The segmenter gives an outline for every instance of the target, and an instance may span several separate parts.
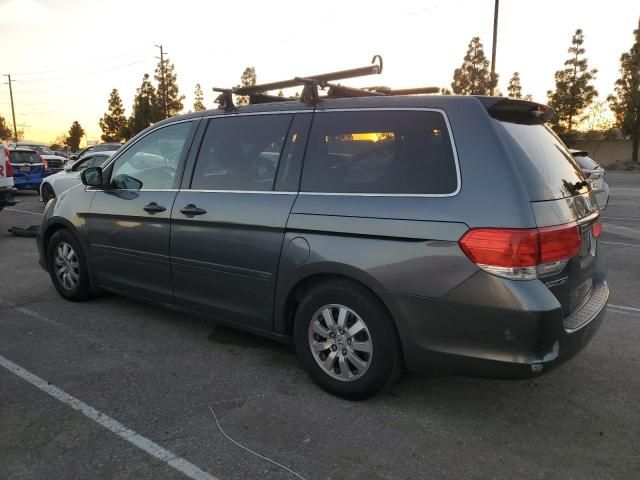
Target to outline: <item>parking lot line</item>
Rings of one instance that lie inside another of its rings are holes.
[[[628,311],[640,314],[640,308],[630,307],[617,305],[609,304],[608,306],[611,308],[627,311]]]
[[[601,241],[597,242],[603,244],[619,245],[623,246],[640,247],[640,244],[632,244],[616,242]]]
[[[152,456],[164,462],[193,480],[217,480],[215,477],[189,462],[128,428],[116,420],[102,413],[37,376],[0,355],[0,365],[44,392],[81,413],[85,416]]]
[[[10,208],[5,208],[5,210],[10,211],[18,212],[21,213],[25,213],[34,215],[38,215],[42,216],[43,214],[41,213],[33,212],[22,210]]]
[[[640,221],[640,218],[628,217],[615,217],[603,216],[600,218],[605,219],[623,220]]]

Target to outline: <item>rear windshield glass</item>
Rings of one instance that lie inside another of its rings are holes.
[[[545,125],[527,125],[494,120],[504,134],[508,147],[518,164],[522,179],[525,183],[532,201],[538,201],[569,197],[587,192],[588,188],[582,183],[585,179],[580,167],[565,145],[550,128]]]
[[[302,191],[315,192],[382,194],[450,194],[457,190],[458,185],[456,164],[448,129],[444,117],[440,112],[426,111],[359,111],[355,112],[329,112],[317,114],[314,119],[305,157],[301,186]]]
[[[585,155],[582,155],[574,154],[574,157],[579,165],[582,169],[591,170],[593,170],[599,168],[599,166],[594,160],[589,157]]]
[[[11,151],[10,154],[10,162],[13,163],[31,163],[29,164],[41,163],[41,160],[37,154],[33,152],[27,151]]]

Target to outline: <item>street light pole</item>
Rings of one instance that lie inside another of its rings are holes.
[[[492,82],[495,75],[496,52],[497,40],[498,17],[499,7],[499,0],[495,0],[494,10],[493,33],[492,57],[491,64],[491,74]],[[492,86],[490,90],[490,95],[494,95],[494,87]]]
[[[14,104],[12,92],[12,83],[10,74],[5,74],[6,77],[8,77],[8,82],[10,94],[10,100],[11,104],[12,116],[14,131],[14,142],[17,142],[18,140],[17,128],[16,124],[15,115]]]

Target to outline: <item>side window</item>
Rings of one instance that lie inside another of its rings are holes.
[[[291,115],[285,114],[237,116],[233,117],[215,118],[209,122],[198,157],[191,184],[191,189],[216,190],[251,190],[255,191],[272,190],[282,151],[291,121]]]
[[[102,166],[105,161],[108,157],[107,155],[95,154],[97,155],[94,155],[89,165],[86,166],[94,167],[98,167]]]
[[[111,176],[111,183],[113,187],[121,189],[169,189],[173,187],[176,171],[191,128],[192,122],[182,122],[157,129],[143,137],[124,152],[114,163]]]
[[[91,164],[93,157],[90,155],[83,157],[81,160],[74,164],[73,169],[73,171],[81,171],[88,167],[93,166]]]
[[[303,169],[300,191],[313,192],[346,193],[413,194],[449,194],[457,190],[457,171],[448,129],[443,114],[431,111],[360,111],[317,113],[313,123]]]

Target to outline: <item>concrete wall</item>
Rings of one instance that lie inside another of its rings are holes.
[[[578,140],[571,143],[568,147],[587,151],[592,158],[605,168],[611,164],[618,161],[630,161],[632,153],[632,145],[630,140]]]

